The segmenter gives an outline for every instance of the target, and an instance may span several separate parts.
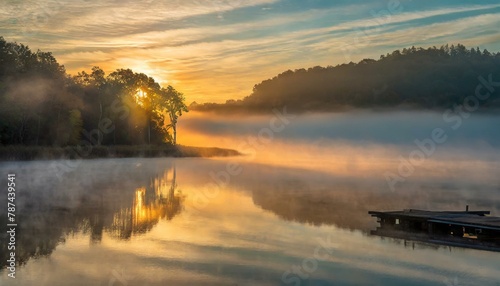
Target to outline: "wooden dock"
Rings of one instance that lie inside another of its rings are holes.
[[[500,251],[500,217],[496,217],[488,216],[490,211],[432,211],[409,209],[401,211],[370,211],[369,214],[373,217],[377,217],[380,226],[371,234],[399,238],[419,238],[416,240],[422,240],[442,244],[475,248]]]

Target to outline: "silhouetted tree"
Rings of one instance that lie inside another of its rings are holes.
[[[183,94],[174,89],[172,86],[168,86],[166,89],[162,89],[162,94],[164,99],[163,104],[163,110],[168,114],[170,122],[167,126],[167,130],[171,128],[173,131],[172,143],[175,145],[177,144],[177,129],[178,117],[182,115],[183,112],[188,112],[188,108],[185,104],[185,100]]]

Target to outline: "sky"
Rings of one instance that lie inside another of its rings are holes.
[[[100,66],[108,73],[118,68],[128,68],[148,74],[163,85],[171,85],[185,94],[187,103],[223,102],[229,99],[239,99],[251,94],[253,86],[286,70],[340,64],[370,58],[378,59],[380,55],[414,45],[418,47],[440,46],[447,43],[459,43],[496,52],[500,51],[500,2],[493,0],[466,1],[460,0],[431,1],[427,0],[372,0],[354,1],[338,0],[146,0],[0,0],[0,35],[8,41],[16,41],[27,45],[34,50],[51,51],[70,74]]]

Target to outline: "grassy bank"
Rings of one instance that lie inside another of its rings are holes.
[[[140,146],[95,146],[86,150],[82,150],[72,146],[62,147],[15,146],[0,146],[0,160],[4,161],[25,160],[74,159],[114,158],[149,157],[147,158],[162,157],[219,157],[236,156],[241,155],[238,151],[229,149],[182,146],[164,145],[159,146],[149,145],[142,145]]]

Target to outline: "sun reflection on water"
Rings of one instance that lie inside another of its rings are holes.
[[[113,214],[113,221],[108,230],[114,237],[122,239],[128,239],[133,235],[145,233],[149,231],[162,219],[170,220],[180,212],[182,208],[182,202],[184,198],[181,192],[177,189],[175,169],[171,172],[168,170],[162,174],[152,178],[148,187],[142,187],[135,189],[134,196],[131,206],[123,208]]]

